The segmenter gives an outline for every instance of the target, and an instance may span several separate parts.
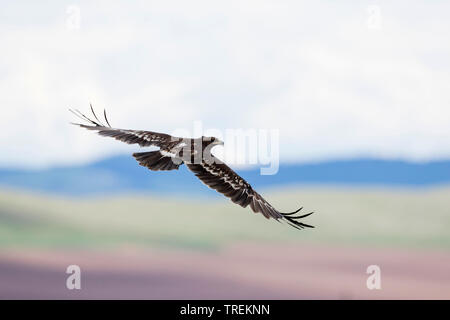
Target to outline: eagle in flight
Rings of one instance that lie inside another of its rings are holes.
[[[298,221],[312,214],[313,212],[302,215],[296,215],[302,208],[290,213],[284,213],[277,210],[252,188],[250,184],[220,160],[212,155],[211,150],[214,146],[223,145],[223,142],[216,138],[203,136],[195,139],[175,137],[167,134],[141,130],[136,130],[112,128],[104,110],[105,125],[97,117],[91,105],[93,119],[87,117],[78,110],[68,109],[88,124],[72,123],[83,128],[96,131],[100,135],[110,137],[129,144],[137,144],[141,147],[157,146],[160,150],[135,153],[133,155],[140,165],[154,171],[176,170],[184,163],[204,184],[229,198],[235,203],[243,207],[250,206],[253,212],[260,213],[268,219],[272,218],[278,221],[284,221],[299,230],[306,227],[313,228],[313,226]]]

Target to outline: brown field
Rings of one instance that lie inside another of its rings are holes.
[[[129,247],[106,251],[94,250],[4,250],[0,255],[0,298],[57,299],[268,299],[450,299],[450,253],[446,251],[430,251],[398,249],[326,247],[317,245],[291,245],[287,246],[248,244],[230,246],[214,252],[196,251],[181,249],[162,250],[158,249],[140,249]],[[81,290],[68,290],[65,286],[67,265],[76,264],[81,267]],[[366,267],[373,264],[380,265],[382,290],[368,290],[366,286]]]

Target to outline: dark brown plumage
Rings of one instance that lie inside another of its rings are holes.
[[[135,153],[133,155],[140,165],[155,171],[164,170],[178,170],[179,166],[185,163],[189,170],[193,172],[204,184],[229,198],[235,203],[243,207],[250,206],[253,212],[262,214],[268,219],[272,218],[276,220],[284,221],[298,229],[313,226],[297,221],[312,214],[310,213],[295,216],[302,208],[290,213],[283,213],[278,211],[250,186],[251,185],[230,168],[209,152],[214,145],[224,145],[219,139],[212,137],[203,137],[196,139],[174,137],[166,134],[149,131],[111,128],[105,112],[104,117],[107,125],[101,124],[91,105],[91,110],[95,120],[88,118],[77,110],[69,110],[90,125],[73,123],[83,128],[96,131],[103,136],[113,137],[117,140],[130,144],[137,144],[142,147],[153,146],[161,148],[155,151]]]

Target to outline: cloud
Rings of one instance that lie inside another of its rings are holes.
[[[92,135],[68,125],[73,119],[67,111],[68,106],[88,110],[89,101],[100,109],[107,107],[113,126],[169,132],[182,128],[190,130],[195,120],[201,120],[206,128],[245,128],[279,129],[281,161],[304,161],[357,156],[374,156],[415,160],[439,159],[450,156],[450,45],[447,32],[450,28],[446,13],[450,5],[443,2],[428,4],[424,1],[377,2],[381,18],[379,28],[370,28],[368,5],[360,3],[323,1],[314,2],[286,1],[233,1],[219,4],[208,1],[128,2],[123,1],[93,2],[82,1],[75,4],[80,10],[79,29],[67,28],[68,7],[55,1],[27,8],[13,3],[5,5],[0,23],[0,103],[2,107],[0,122],[2,129],[0,164],[4,166],[41,166],[83,162],[117,153],[129,152],[137,148]]]

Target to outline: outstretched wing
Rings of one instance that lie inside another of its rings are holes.
[[[180,139],[166,134],[149,131],[124,129],[112,128],[106,116],[106,112],[104,112],[104,117],[107,125],[104,125],[97,117],[91,105],[91,110],[95,120],[87,117],[79,111],[70,109],[69,110],[78,117],[89,123],[89,125],[77,123],[72,123],[88,130],[94,130],[100,135],[114,138],[117,140],[130,144],[138,144],[142,147],[152,146],[163,147],[169,143]]]
[[[186,164],[189,169],[205,184],[209,187],[223,194],[237,204],[243,207],[250,205],[253,212],[257,213],[261,213],[268,219],[273,218],[277,220],[284,220],[290,225],[298,229],[308,227],[312,228],[313,226],[300,222],[297,220],[309,216],[312,212],[304,215],[294,216],[295,213],[299,212],[302,208],[290,213],[283,213],[278,211],[259,194],[252,189],[251,185],[225,164],[217,160],[217,158],[212,158],[217,161],[210,163],[203,162],[200,164]]]

